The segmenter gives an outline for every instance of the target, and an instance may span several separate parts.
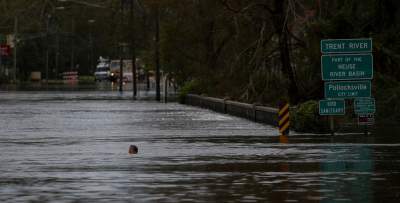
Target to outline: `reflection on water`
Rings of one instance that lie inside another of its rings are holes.
[[[68,93],[22,92],[16,93],[0,92],[0,202],[186,202],[396,202],[400,197],[400,149],[399,138],[378,134],[367,137],[363,135],[351,135],[330,137],[314,135],[296,135],[283,139],[278,136],[276,128],[250,122],[242,119],[205,110],[172,103],[164,104],[153,102],[122,100],[114,97],[113,92],[78,92]],[[139,153],[133,156],[128,154],[128,147],[132,144],[138,145]]]
[[[373,195],[371,179],[374,171],[371,149],[363,146],[355,146],[351,149],[343,152],[335,153],[335,148],[332,149],[332,154],[328,156],[326,161],[321,164],[321,170],[332,175],[329,178],[330,183],[321,189],[329,199],[323,201],[323,202],[350,201],[355,200],[359,202],[373,202]],[[350,156],[353,158],[345,158]]]

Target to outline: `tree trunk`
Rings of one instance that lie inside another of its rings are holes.
[[[279,48],[282,70],[285,75],[289,80],[288,88],[288,92],[289,102],[296,105],[299,101],[299,96],[298,89],[293,68],[291,64],[290,53],[289,40],[286,18],[286,14],[285,3],[287,1],[281,0],[275,0],[275,7],[273,20],[276,34],[279,36]]]
[[[155,37],[155,55],[156,73],[156,99],[157,101],[161,101],[160,88],[160,47],[160,20],[159,7],[157,4],[157,7],[155,9],[155,26],[156,30]]]

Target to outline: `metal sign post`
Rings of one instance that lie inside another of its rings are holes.
[[[330,126],[331,135],[333,136],[335,133],[334,119],[333,116],[329,116]]]

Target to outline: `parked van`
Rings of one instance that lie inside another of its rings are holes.
[[[105,58],[100,57],[98,65],[96,66],[95,77],[95,81],[109,81],[111,78],[110,63],[108,59],[103,59]]]

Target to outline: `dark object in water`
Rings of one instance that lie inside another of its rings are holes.
[[[134,145],[130,145],[128,153],[131,154],[137,154],[138,152],[138,147]]]

